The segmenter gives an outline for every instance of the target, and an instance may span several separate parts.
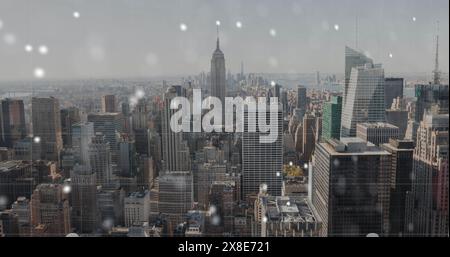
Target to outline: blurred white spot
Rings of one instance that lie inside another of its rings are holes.
[[[337,32],[339,30],[339,26],[340,25],[336,24],[335,23],[334,28]]]
[[[281,174],[280,172],[276,172],[276,176],[278,177],[282,175]]]
[[[368,233],[366,237],[378,237],[380,236],[376,233],[369,233],[369,235]]]
[[[269,32],[272,37],[274,37],[278,34],[277,33],[275,29],[270,29],[270,31]]]
[[[416,20],[416,17],[412,17],[412,19],[415,23]]]
[[[217,209],[215,205],[210,205],[209,210],[209,212],[211,215],[216,213]]]
[[[278,67],[278,60],[274,57],[270,57],[268,61],[270,66],[274,68]]]
[[[103,219],[102,225],[103,229],[108,230],[112,228],[114,224],[113,220],[109,218],[108,218],[104,220]]]
[[[179,25],[181,31],[186,31],[187,29],[187,25],[183,23],[181,23],[180,26]]]
[[[71,192],[71,186],[69,185],[64,185],[63,187],[63,191],[66,195],[67,194]]]
[[[393,54],[391,53],[389,53],[389,57],[392,58],[393,58]]]
[[[5,43],[9,45],[13,45],[15,44],[17,40],[15,35],[10,33],[6,33],[8,34],[5,34],[3,38]]]
[[[220,26],[221,24],[221,23],[218,19],[216,22],[216,26]]]
[[[154,53],[148,53],[146,56],[145,60],[148,65],[153,66],[157,64],[158,62],[158,56]]]
[[[73,17],[77,19],[80,18],[80,13],[78,11],[74,11],[76,12],[73,12]]]
[[[340,161],[337,159],[336,158],[333,162],[333,164],[336,168],[337,167],[340,165]]]
[[[145,92],[141,89],[137,89],[139,90],[136,90],[135,95],[138,99],[140,99],[144,97],[145,96]]]
[[[261,186],[260,186],[262,189],[266,191],[268,189],[267,184],[263,183],[265,184],[261,184]]]
[[[288,206],[292,205],[291,204],[289,200],[286,204]]]
[[[24,48],[26,52],[32,52],[33,50],[33,46],[29,44],[27,44],[27,46],[26,44]]]
[[[40,54],[45,55],[49,52],[47,51],[49,51],[47,46],[43,45],[39,46],[38,50]]]
[[[35,136],[33,140],[34,142],[35,143],[40,143],[41,139],[41,138],[37,136],[36,137]]]
[[[129,98],[129,102],[131,106],[135,106],[138,102],[138,101],[137,97],[132,96],[132,97]]]
[[[237,29],[238,28],[242,28],[242,22],[241,21],[237,21],[236,24]]]
[[[269,220],[268,219],[265,215],[262,219],[262,222],[265,223]]]
[[[0,209],[2,209],[6,208],[6,206],[8,202],[8,200],[6,196],[0,195]]]
[[[271,81],[270,84],[271,86],[275,86],[276,84],[276,82],[275,81]]]
[[[220,226],[220,217],[218,215],[214,215],[211,220],[212,225],[218,226],[219,224]]]
[[[89,53],[91,58],[95,61],[102,61],[105,57],[105,51],[103,47],[99,45],[93,45],[89,46]]]
[[[44,69],[40,68],[35,68],[34,71],[34,76],[37,78],[43,78],[45,75],[45,73]],[[38,143],[40,142],[36,142],[37,139],[35,137],[35,142]],[[37,137],[39,141],[41,140],[39,139],[41,138]]]
[[[306,162],[303,167],[305,168],[303,169],[308,169],[308,164]]]
[[[291,160],[289,163],[289,166],[293,166],[293,162]]]

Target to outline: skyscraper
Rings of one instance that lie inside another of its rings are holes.
[[[61,126],[62,134],[63,146],[68,148],[72,147],[72,126],[75,124],[81,122],[80,111],[77,107],[70,107],[65,109],[61,109],[60,114],[61,112]]]
[[[303,126],[302,138],[303,136],[302,143],[302,157],[301,159],[305,162],[309,162],[311,159],[312,154],[314,150],[315,143],[316,121],[316,117],[309,115],[305,115],[303,118]]]
[[[305,114],[307,109],[307,91],[305,87],[300,85],[297,88],[297,103],[298,115],[300,119],[301,120]]]
[[[381,65],[374,65],[368,62],[366,65],[353,68],[351,74],[350,80],[348,85],[348,89],[342,112],[341,127],[341,137],[349,137],[356,136],[356,124],[363,122],[385,122],[385,116],[384,83],[384,71]]]
[[[185,171],[190,170],[189,154],[189,150],[185,142],[182,137],[182,132],[176,132],[178,133],[173,132],[170,126],[170,122],[172,115],[178,110],[170,109],[170,104],[172,99],[179,96],[175,87],[169,87],[164,95],[164,104],[162,116],[162,147],[163,153],[164,167],[166,171]]]
[[[322,124],[322,138],[326,140],[332,138],[339,139],[340,137],[341,122],[342,104],[342,96],[333,96],[329,102],[324,103],[323,109]]]
[[[282,187],[282,179],[281,175],[283,167],[283,139],[282,135],[283,131],[283,122],[282,107],[279,105],[277,116],[278,121],[277,128],[278,132],[276,141],[272,143],[268,143],[260,142],[260,137],[269,134],[260,132],[258,128],[258,117],[254,120],[249,120],[249,115],[248,110],[244,110],[244,127],[242,139],[242,169],[243,183],[242,185],[244,198],[251,194],[257,194],[261,184],[267,184],[267,192],[274,196],[280,196]],[[255,125],[257,129],[256,132],[249,132],[249,126]],[[258,113],[254,116],[259,116],[259,111]]]
[[[1,103],[0,129],[1,135],[0,141],[2,145],[12,148],[15,142],[16,142],[26,137],[26,129],[24,109],[24,105],[23,100],[15,99],[7,99],[2,100]]]
[[[373,64],[373,61],[364,54],[347,46],[345,48],[345,74],[344,95],[344,104],[345,104],[350,82],[351,75],[352,71],[352,69],[357,67],[359,66],[363,66],[367,63]]]
[[[32,97],[32,117],[33,133],[34,137],[40,139],[41,149],[41,157],[47,160],[59,161],[59,154],[63,146],[61,128],[59,100],[53,97],[43,98]]]
[[[117,105],[118,106],[117,100],[115,95],[105,95],[103,96],[102,97],[102,112],[109,112],[113,113],[118,111]]]
[[[399,139],[399,128],[391,124],[383,122],[371,122],[373,123],[367,122],[369,123],[357,123],[357,137],[358,137],[368,142],[370,142],[378,146],[385,143],[389,143],[389,139]]]
[[[385,78],[385,88],[384,92],[385,98],[385,109],[390,109],[394,99],[398,97],[402,98],[403,96],[403,89],[404,79],[402,78]]]
[[[87,122],[83,123],[78,123],[73,125],[71,130],[72,132],[72,146],[74,158],[75,163],[76,163],[90,167],[89,151],[89,145],[91,141],[94,136],[94,126],[92,122]]]
[[[32,226],[47,225],[47,232],[49,236],[63,236],[71,232],[70,209],[68,197],[63,191],[63,186],[58,184],[40,184],[35,189],[31,198],[31,222]]]
[[[85,166],[80,165],[76,165],[71,174],[71,178],[72,188],[71,192],[72,206],[72,218],[74,227],[78,233],[90,233],[95,232],[97,224],[97,219],[96,178],[96,174]]]
[[[104,186],[110,184],[113,175],[112,168],[112,162],[111,157],[110,146],[109,142],[107,142],[102,134],[97,134],[91,141],[88,145],[88,149],[89,163],[92,170],[96,175],[96,180],[97,184]]]
[[[389,230],[388,232],[390,236],[401,236],[405,234],[406,230],[405,224],[406,206],[406,198],[407,192],[411,190],[412,181],[411,176],[413,161],[414,142],[409,140],[394,140],[389,140],[389,143],[384,144],[380,147],[391,154],[390,180],[389,184],[390,190],[390,196],[389,201],[390,205],[389,210]]]
[[[312,202],[322,222],[322,236],[365,236],[370,233],[384,234],[386,227],[385,218],[389,212],[388,198],[389,194],[388,185],[390,158],[390,153],[358,138],[341,138],[340,140],[332,139],[322,143],[317,143],[313,162],[312,183]]]
[[[119,157],[118,152],[118,138],[117,133],[120,133],[122,130],[122,125],[121,127],[123,117],[121,113],[96,113],[88,115],[88,121],[94,123],[94,133],[101,133],[105,136],[105,140],[110,143],[111,154],[112,156],[112,160],[114,164],[118,164]]]
[[[419,127],[417,133],[417,138],[413,158],[414,158],[412,176],[413,182],[411,191],[407,197],[407,234],[414,236],[448,236],[448,200],[449,172],[448,168],[449,118],[449,114],[427,114],[424,118]]]
[[[225,103],[226,91],[226,77],[225,60],[224,55],[220,48],[219,35],[217,37],[216,48],[212,56],[211,63],[211,95],[220,99],[223,105]]]

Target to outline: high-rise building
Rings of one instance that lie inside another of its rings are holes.
[[[311,159],[313,153],[316,140],[315,141],[316,123],[316,117],[309,115],[305,115],[303,119],[303,129],[302,138],[303,136],[302,143],[302,157],[301,159],[305,162],[309,162]]]
[[[9,99],[7,98],[1,101],[0,131],[0,139],[1,145],[11,148],[13,147],[14,143],[26,137],[26,129],[24,109],[24,105],[23,100],[15,99]]]
[[[33,227],[44,225],[48,228],[46,232],[49,236],[64,236],[71,232],[70,208],[69,204],[68,195],[63,192],[63,186],[59,184],[40,184],[35,189],[31,198],[31,223]]]
[[[218,35],[216,44],[216,48],[212,56],[211,63],[211,95],[220,99],[223,105],[225,103],[226,91],[226,75],[225,60],[224,55],[220,48],[219,36]]]
[[[148,127],[148,118],[149,112],[148,107],[146,101],[146,99],[140,99],[134,108],[132,114],[131,113],[133,131],[141,129],[147,129]]]
[[[121,113],[96,113],[88,115],[88,121],[94,123],[94,133],[101,133],[105,136],[105,140],[110,143],[110,147],[112,158],[113,164],[118,164],[119,156],[118,139],[118,135],[122,130],[122,125],[121,127],[123,117]]]
[[[358,137],[368,142],[375,144],[376,146],[380,146],[381,144],[388,143],[390,139],[399,139],[399,128],[391,124],[383,122],[367,122],[365,123],[357,123],[357,137]]]
[[[391,153],[391,163],[390,172],[391,174],[389,184],[390,189],[389,208],[389,230],[388,232],[389,236],[400,236],[404,235],[406,231],[405,227],[406,203],[406,198],[407,192],[411,190],[412,181],[411,176],[413,161],[414,142],[410,140],[398,140],[392,139],[387,143],[382,145],[381,147],[388,152]]]
[[[72,129],[74,124],[81,122],[80,111],[77,107],[70,107],[65,109],[61,109],[60,113],[61,115],[61,126],[62,134],[63,146],[68,148],[72,147]]]
[[[359,66],[363,66],[368,63],[373,64],[373,60],[369,58],[364,54],[347,46],[345,48],[345,80],[343,102],[344,104],[345,105],[349,88],[350,81],[351,77],[352,69],[357,67]]]
[[[63,146],[61,127],[60,113],[59,100],[53,97],[43,98],[32,97],[32,118],[33,136],[39,139],[41,146],[41,157],[46,160],[59,161],[59,154]]]
[[[170,104],[172,99],[179,96],[175,87],[169,87],[164,95],[164,104],[162,116],[162,157],[164,161],[164,169],[167,171],[183,171],[190,170],[189,151],[185,141],[183,140],[181,132],[174,133],[170,126],[170,121],[172,116],[177,110],[170,109]]]
[[[109,142],[107,142],[102,134],[97,134],[91,141],[88,146],[88,152],[90,166],[92,170],[96,175],[96,183],[104,186],[110,184],[113,176],[111,155]]]
[[[348,85],[348,90],[342,111],[341,128],[341,137],[351,137],[356,136],[356,124],[364,122],[385,122],[384,83],[384,71],[381,65],[374,65],[369,63],[364,66],[353,67]]]
[[[330,138],[340,139],[341,120],[342,106],[342,96],[333,96],[329,102],[324,103],[323,109],[322,122],[322,138],[325,140],[332,139]]]
[[[118,185],[109,184],[111,185],[102,186],[97,192],[97,203],[100,221],[103,229],[107,230],[115,226],[124,224],[124,212],[123,214],[124,207],[124,203],[125,193],[123,189]]]
[[[305,86],[299,85],[297,88],[297,103],[298,115],[300,119],[301,120],[305,114],[307,109],[308,102],[307,97],[307,91]]]
[[[417,236],[443,236],[447,237],[449,232],[448,215],[448,196],[449,179],[448,160],[449,154],[448,150],[449,136],[449,114],[427,114],[421,122],[417,132],[416,146],[414,151],[412,176],[413,182],[411,191],[407,197],[407,218],[406,222],[408,235]]]
[[[73,125],[71,130],[72,138],[72,146],[74,158],[75,163],[76,163],[90,167],[89,145],[93,137],[95,136],[94,131],[94,124],[91,122],[87,122],[83,123],[78,123]]]
[[[260,142],[260,137],[268,135],[268,132],[260,132],[259,129],[258,122],[259,118],[253,120],[249,120],[249,114],[247,108],[244,112],[243,118],[244,127],[242,139],[242,171],[243,181],[242,185],[244,198],[251,194],[257,194],[261,184],[266,184],[268,188],[268,192],[272,195],[277,196],[281,195],[282,187],[282,179],[281,175],[283,167],[283,135],[283,117],[281,105],[280,107],[279,105],[277,115],[277,130],[276,141],[272,143],[264,142]],[[256,132],[250,132],[248,128],[255,125]],[[259,112],[254,115],[259,116]],[[267,110],[267,116],[270,114]]]
[[[97,206],[96,191],[97,187],[96,182],[96,173],[84,166],[80,165],[76,165],[73,170],[71,176],[71,180],[72,188],[71,192],[72,214],[73,227],[75,228],[77,233],[90,233],[95,232],[97,224]]]
[[[384,89],[385,101],[385,109],[390,109],[394,99],[399,98],[397,97],[403,98],[403,91],[404,79],[402,78],[385,78],[385,85]]]
[[[129,139],[130,138],[122,138],[120,142],[119,143],[119,163],[120,175],[122,176],[129,177],[133,177],[136,175],[137,169],[137,159],[135,143],[134,141]]]
[[[106,95],[102,96],[102,112],[109,113],[114,113],[118,111],[118,102],[115,95]]]
[[[422,121],[424,114],[431,110],[431,106],[435,105],[439,106],[440,110],[444,112],[448,113],[449,109],[449,85],[426,84],[428,85],[415,85],[415,96],[417,100],[415,107],[415,111],[414,118],[415,116],[415,121],[418,125]]]
[[[0,211],[0,237],[15,237],[20,236],[19,232],[19,228],[18,215],[14,213],[11,209],[7,209],[9,210]]]
[[[150,209],[150,195],[148,190],[140,192],[140,191],[130,193],[124,200],[124,208],[125,226],[130,227],[136,225],[140,226],[144,223],[149,221]]]
[[[9,208],[13,201],[19,197],[22,196],[29,198],[31,195],[35,186],[35,180],[31,177],[32,171],[32,166],[30,161],[10,160],[6,161],[0,162],[0,196],[1,200],[0,207],[0,211]]]
[[[184,220],[184,216],[188,210],[192,209],[193,201],[193,177],[191,171],[169,171],[159,176],[159,211],[165,215],[166,215],[173,227]]]
[[[371,233],[384,234],[387,226],[384,222],[389,212],[389,197],[388,182],[390,159],[390,153],[379,148],[358,138],[348,138],[343,137],[339,140],[333,139],[316,144],[312,175],[312,202],[322,222],[321,236],[365,236]]]
[[[19,229],[19,233],[23,236],[29,236],[31,231],[31,205],[29,200],[25,197],[18,197],[16,201],[12,204],[11,209],[13,213],[17,214],[18,218]]]

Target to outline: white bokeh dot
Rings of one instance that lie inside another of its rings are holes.
[[[390,57],[388,58],[393,58],[393,54],[391,53],[390,52],[388,56]]]
[[[417,20],[416,17],[412,17],[412,21],[416,22],[415,21]]]
[[[337,32],[340,28],[338,24],[335,24],[334,27],[334,28]]]
[[[33,140],[34,142],[35,143],[40,143],[41,139],[41,138],[37,136],[36,137],[35,136]]]
[[[76,12],[73,12],[73,17],[77,19],[80,18],[80,13],[78,11],[74,11]]]
[[[24,48],[25,50],[25,51],[30,53],[31,52],[33,51],[33,46],[29,44],[27,44],[27,46],[26,44]]]
[[[262,219],[262,222],[265,223],[269,220],[268,219],[265,215]]]
[[[13,45],[15,44],[17,40],[15,35],[10,33],[8,33],[3,36],[3,38],[4,42],[8,45]]]
[[[277,31],[276,30],[272,28],[272,29],[269,30],[269,34],[273,37],[275,37],[277,35]]]
[[[242,28],[242,22],[241,21],[237,21],[236,24],[237,29],[238,28]]]
[[[275,81],[271,81],[270,84],[271,86],[275,86],[276,84],[276,82]]]
[[[276,172],[276,176],[279,177],[281,176],[281,173],[280,172]]]
[[[67,194],[71,192],[71,186],[69,185],[64,185],[63,187],[63,191],[66,195]]]
[[[179,26],[180,30],[182,31],[186,31],[187,29],[187,25],[185,23],[181,23]]]
[[[308,163],[306,163],[303,165],[304,169],[308,169]]]
[[[44,77],[45,75],[45,70],[42,68],[38,68],[40,67],[34,69],[34,76],[39,79]]]
[[[43,45],[42,45],[40,46],[39,46],[38,50],[40,54],[44,55],[48,54],[49,50],[47,46]]]
[[[216,22],[216,26],[220,26],[221,24],[220,20],[217,20]]]

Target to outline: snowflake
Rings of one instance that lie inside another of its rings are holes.
[[[74,11],[76,12],[73,12],[73,17],[77,19],[80,18],[80,13],[78,11]]]
[[[188,27],[187,26],[185,23],[181,23],[179,26],[179,27],[181,31],[186,31]]]
[[[48,54],[48,50],[49,51],[47,46],[43,45],[39,46],[38,50],[40,54],[44,55]]]
[[[277,31],[276,30],[272,28],[272,30],[271,28],[269,32],[272,37],[275,37],[277,35]]]
[[[32,52],[33,50],[33,46],[29,44],[27,44],[27,46],[26,44],[24,48],[26,52]]]
[[[217,20],[216,22],[216,26],[220,26],[221,24],[220,20]]]
[[[238,28],[242,28],[242,22],[241,21],[237,21],[236,24],[237,29]]]
[[[34,71],[34,76],[39,79],[44,77],[45,75],[45,70],[41,68],[37,67],[39,68],[35,68]],[[40,139],[38,136],[37,138],[35,138],[35,142],[38,143],[39,143]],[[36,140],[37,140],[39,141],[36,142]]]
[[[340,25],[336,24],[335,23],[334,28],[337,32],[338,31],[340,27],[338,26]]]

